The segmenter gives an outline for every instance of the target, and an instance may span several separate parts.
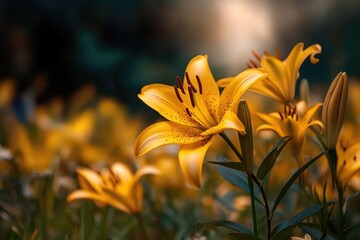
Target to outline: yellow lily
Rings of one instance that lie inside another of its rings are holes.
[[[312,45],[304,50],[304,43],[298,43],[292,50],[286,59],[282,61],[279,59],[279,55],[273,56],[266,52],[264,57],[260,57],[259,53],[253,52],[255,56],[260,63],[261,68],[268,72],[269,76],[261,81],[259,81],[250,88],[251,91],[254,91],[271,98],[285,105],[292,105],[294,98],[297,79],[299,78],[299,70],[302,64],[309,55],[310,57],[310,61],[314,64],[320,60],[314,57],[316,54],[321,53],[321,46],[317,44]],[[230,78],[219,80],[217,84],[221,87],[225,87],[229,84]],[[250,68],[254,68],[258,67],[257,63],[251,60]]]
[[[77,169],[78,176],[80,185],[82,189],[80,190],[76,190],[67,197],[67,201],[70,202],[79,199],[88,199],[104,205],[109,205],[130,214],[136,214],[142,211],[143,187],[139,181],[144,175],[151,174],[159,174],[160,172],[156,168],[149,166],[145,166],[141,168],[134,174],[131,171],[127,166],[118,162],[112,165],[109,169],[98,171],[86,168],[81,168]]]
[[[339,142],[337,149],[338,160],[337,165],[337,175],[340,182],[345,186],[346,186],[353,176],[360,172],[360,143],[356,143],[351,145],[345,144],[341,141]]]
[[[289,143],[290,149],[292,154],[296,157],[298,156],[301,150],[305,136],[309,127],[314,125],[322,128],[323,126],[322,122],[318,120],[313,119],[317,111],[322,105],[322,103],[318,103],[313,106],[309,108],[305,111],[303,115],[300,115],[296,108],[297,107],[292,108],[288,106],[284,105],[284,113],[276,112],[268,114],[258,113],[257,115],[267,123],[258,127],[257,131],[268,130],[274,131],[276,133],[281,137],[288,136],[292,136],[293,138]]]
[[[205,153],[209,147],[214,141],[217,134],[222,132],[226,129],[233,129],[244,134],[244,126],[233,111],[239,100],[241,95],[256,81],[266,77],[265,73],[258,69],[249,69],[234,77],[234,81],[220,95],[218,87],[213,77],[208,64],[207,56],[197,56],[190,61],[185,71],[185,76],[183,82],[178,76],[177,83],[179,85],[171,86],[160,84],[152,84],[144,87],[138,97],[146,104],[158,112],[169,121],[165,121],[153,124],[144,130],[138,137],[135,143],[135,153],[136,157],[140,157],[155,148],[167,144],[181,144],[178,155],[181,168],[188,182],[194,186],[200,187],[201,172]]]

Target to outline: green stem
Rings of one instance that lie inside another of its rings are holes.
[[[331,164],[330,169],[331,167],[331,171],[333,182],[333,184],[335,184],[337,190],[338,196],[338,210],[339,224],[338,228],[339,234],[339,239],[345,239],[344,232],[345,225],[343,207],[344,203],[343,188],[341,183],[337,177],[336,171],[337,163],[337,156],[336,149],[329,149],[327,156],[329,159],[329,165]]]
[[[253,229],[255,236],[258,236],[257,226],[256,209],[255,204],[254,187],[252,179],[250,175],[248,175],[248,183],[250,191],[251,199],[252,216],[253,220]]]
[[[141,215],[141,213],[138,213],[134,214],[138,221],[139,225],[142,230],[143,234],[143,238],[141,239],[147,240],[149,239],[147,234],[146,227],[144,223],[143,219]]]
[[[221,136],[230,147],[237,156],[241,162],[243,162],[243,158],[241,154],[236,147],[228,137],[225,133],[220,133],[219,135]]]
[[[266,211],[267,227],[267,239],[271,240],[271,224],[272,216],[270,216],[270,210],[268,201],[266,196],[265,191],[262,185],[258,179],[255,175],[252,175],[252,178],[257,186],[259,187],[262,197],[264,201],[264,206]]]

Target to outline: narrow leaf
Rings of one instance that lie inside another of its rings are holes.
[[[319,204],[310,208],[306,209],[293,217],[290,220],[286,220],[281,222],[276,225],[272,232],[273,237],[272,240],[279,240],[286,239],[294,228],[296,227],[303,221],[307,218],[315,214],[321,210],[323,206]]]
[[[285,136],[278,141],[269,153],[264,159],[261,164],[257,172],[257,178],[261,180],[265,177],[268,172],[272,169],[275,164],[276,160],[281,152],[282,150],[286,145],[292,138],[293,137],[289,138],[288,136]]]
[[[281,201],[284,196],[292,185],[301,174],[318,159],[325,153],[323,152],[321,153],[309,161],[296,171],[292,176],[281,190],[279,194],[274,203],[271,214],[272,215],[276,209],[278,205]]]
[[[250,194],[250,190],[248,185],[247,176],[244,172],[230,168],[220,165],[216,165],[216,167],[219,173],[229,182],[235,186],[241,189],[247,193]],[[259,199],[260,194],[258,189],[256,187],[254,192],[256,201],[263,205],[263,202],[259,200],[260,198]]]
[[[211,161],[207,161],[207,163],[216,164],[214,165],[219,165],[229,168],[240,171],[244,172],[245,170],[244,164],[240,162],[227,162]]]
[[[223,220],[215,220],[217,221],[213,221],[202,223],[197,223],[195,227],[195,229],[198,229],[202,227],[209,228],[218,227],[222,227],[236,231],[240,233],[245,233],[251,235],[253,234],[251,230],[250,230],[245,226],[231,221]]]

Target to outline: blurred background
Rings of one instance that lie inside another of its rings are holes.
[[[85,86],[97,96],[110,96],[131,107],[132,110],[147,109],[137,98],[137,94],[144,85],[159,82],[173,84],[177,75],[182,75],[188,61],[197,54],[208,54],[210,64],[216,78],[234,75],[245,69],[246,63],[251,56],[251,48],[260,52],[267,50],[273,52],[274,47],[278,47],[285,58],[293,46],[300,41],[305,43],[305,47],[317,43],[321,44],[323,51],[319,56],[320,62],[315,66],[306,61],[302,68],[302,77],[308,78],[310,82],[320,82],[329,83],[339,71],[347,71],[351,77],[360,77],[360,62],[358,58],[360,51],[360,0],[311,0],[297,1],[279,0],[275,1],[213,0],[182,1],[178,0],[108,0],[100,1],[68,0],[58,1],[36,0],[0,0],[0,79],[13,79],[16,88],[14,104],[19,118],[25,122],[35,105],[45,103],[56,96],[67,101],[72,94]]]

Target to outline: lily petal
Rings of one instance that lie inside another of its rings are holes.
[[[221,95],[219,108],[218,110],[218,114],[221,119],[227,110],[230,109],[235,108],[238,104],[240,100],[242,95],[256,82],[261,80],[267,77],[267,73],[265,73],[262,69],[248,69],[242,72],[235,77],[223,91]]]
[[[133,175],[129,167],[122,163],[118,162],[117,162],[111,165],[111,171],[119,178],[121,182],[128,182],[132,180]]]
[[[215,136],[212,137],[205,140],[190,144],[184,145],[180,147],[178,156],[180,165],[185,177],[189,183],[193,186],[200,188],[201,184],[201,179],[202,167],[205,155],[208,149],[215,139]]]
[[[302,119],[302,121],[306,124],[310,123],[314,117],[319,108],[323,105],[322,103],[318,103],[314,105],[308,109],[307,110],[304,115]]]
[[[227,129],[232,129],[238,131],[238,132],[243,134],[245,133],[245,129],[243,123],[242,123],[234,112],[230,110],[226,111],[222,119],[219,124],[215,126],[208,129],[202,133],[200,134],[203,136],[213,135],[224,131]]]
[[[189,76],[192,83],[198,90],[202,89],[202,94],[196,94],[195,97],[202,97],[205,103],[208,110],[215,120],[216,118],[216,112],[218,107],[220,95],[218,87],[210,70],[209,64],[208,63],[208,59],[207,55],[198,55],[189,62],[185,71]],[[187,89],[188,87],[188,82],[186,81],[186,77],[184,77],[184,88]],[[200,81],[200,87],[196,77],[197,75]]]
[[[94,191],[99,193],[100,192],[102,191],[102,187],[103,183],[101,177],[94,171],[90,169],[82,168],[78,168],[80,169],[77,169],[79,183],[82,188],[86,190]]]
[[[143,102],[153,109],[158,112],[164,117],[169,120],[181,124],[192,126],[197,126],[197,123],[192,119],[188,115],[185,110],[186,106],[177,98],[174,88],[167,85],[161,84],[152,84],[146,86],[142,88],[141,93],[137,95]]]
[[[227,77],[229,78],[224,78],[217,81],[217,83],[218,87],[223,88],[225,88],[228,84],[229,86],[229,84],[233,79],[234,81],[234,77]]]
[[[203,130],[193,127],[189,126],[185,126],[180,124],[168,121],[164,121],[149,126],[140,134],[136,140],[134,145],[135,149],[135,156],[139,157],[145,154],[155,148],[163,145],[170,144],[187,144],[196,142],[202,140],[206,137],[200,135]]]

